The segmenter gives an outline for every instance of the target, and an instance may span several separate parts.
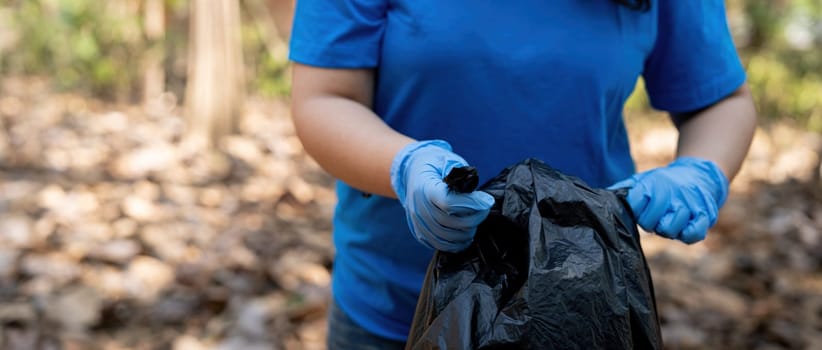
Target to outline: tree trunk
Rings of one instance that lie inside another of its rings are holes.
[[[287,44],[288,38],[287,33],[282,31],[282,22],[276,18],[285,19],[290,25],[291,21],[292,4],[291,0],[284,0],[271,1],[266,4],[263,0],[247,0],[243,2],[246,6],[247,13],[250,13],[259,28],[269,54],[273,58],[278,60],[287,61],[288,49]]]
[[[165,90],[165,72],[163,64],[165,57],[164,43],[165,29],[165,9],[163,0],[146,0],[144,10],[144,29],[148,42],[149,48],[146,54],[143,81],[143,102],[146,106],[153,100],[159,97]]]
[[[240,6],[238,0],[191,0],[190,5],[190,42],[188,64],[188,78],[186,90],[186,106],[189,135],[211,147],[215,146],[222,137],[235,131],[242,111],[244,92],[244,80],[242,50],[240,38]]]

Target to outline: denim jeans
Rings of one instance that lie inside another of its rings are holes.
[[[346,315],[335,303],[331,302],[329,309],[327,345],[329,350],[401,350],[405,348],[404,342],[387,339],[371,333],[362,328]]]

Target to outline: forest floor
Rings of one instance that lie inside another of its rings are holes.
[[[239,132],[220,145],[221,152],[201,152],[181,141],[183,122],[177,101],[170,95],[143,106],[113,105],[71,94],[53,93],[42,80],[7,78],[0,81],[0,349],[169,349],[173,350],[236,349],[323,349],[330,274],[334,252],[330,237],[330,219],[335,199],[332,180],[304,153],[289,121],[287,105],[281,101],[250,99]],[[704,242],[690,246],[643,233],[643,246],[651,268],[666,348],[680,349],[822,349],[822,187],[818,178],[822,138],[782,125],[759,129],[749,156],[716,225]],[[629,127],[639,170],[667,163],[675,146],[675,131],[660,117],[653,121],[646,117]]]

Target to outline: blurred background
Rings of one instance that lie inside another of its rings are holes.
[[[289,72],[287,44],[292,0],[0,0],[0,349],[322,349],[333,249],[330,239],[330,218],[335,198],[332,179],[304,154],[288,117]],[[822,3],[818,0],[728,0],[728,20],[747,71],[761,119],[753,147],[718,222],[706,241],[693,247],[647,235],[642,240],[652,270],[666,345],[672,349],[822,349],[822,168]],[[668,163],[674,150],[676,133],[664,115],[650,109],[640,81],[625,110],[639,170]]]

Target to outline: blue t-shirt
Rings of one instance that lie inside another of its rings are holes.
[[[736,90],[746,78],[728,30],[723,0],[654,0],[649,11],[635,11],[608,0],[521,0],[509,2],[453,0],[298,0],[290,48],[290,59],[303,64],[331,68],[377,68],[373,110],[391,127],[418,140],[444,139],[479,172],[484,181],[497,174],[505,167],[528,157],[537,157],[565,173],[577,176],[594,186],[604,187],[631,175],[634,169],[622,116],[623,104],[642,75],[653,107],[672,112],[689,112],[711,105]],[[376,334],[396,340],[405,340],[428,262],[434,253],[415,241],[408,229],[401,205],[394,199],[367,195],[339,181],[333,234],[336,251],[332,289],[336,303],[359,325]],[[342,114],[327,118],[346,118]]]

